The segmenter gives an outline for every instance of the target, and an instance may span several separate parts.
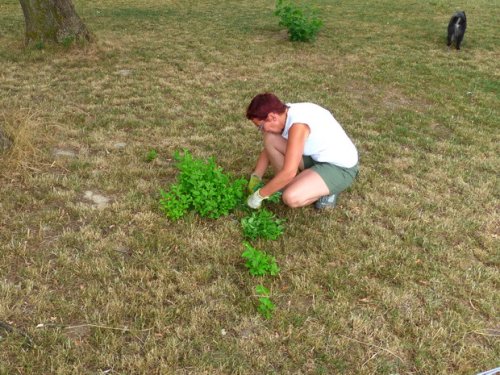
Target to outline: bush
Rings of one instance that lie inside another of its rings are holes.
[[[318,33],[323,26],[323,22],[317,16],[317,12],[309,8],[309,7],[302,9],[284,0],[277,0],[275,13],[280,19],[279,25],[288,28],[289,40],[294,41],[310,42],[315,40]]]
[[[170,219],[175,220],[183,216],[189,209],[193,209],[203,217],[216,218],[230,213],[235,207],[243,202],[245,191],[246,180],[241,178],[231,182],[231,177],[223,172],[222,168],[218,167],[212,157],[206,161],[199,159],[193,158],[191,154],[186,150],[182,156],[178,151],[174,155],[174,159],[177,160],[177,167],[180,171],[177,183],[172,185],[168,192],[160,191],[161,198],[160,203],[161,208]]]

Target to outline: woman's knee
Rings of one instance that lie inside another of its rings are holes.
[[[283,193],[282,195],[282,199],[284,203],[288,206],[292,208],[302,207],[303,205],[303,200],[299,193],[298,192],[292,189],[286,189]]]
[[[278,134],[270,133],[266,132],[265,134],[264,132],[264,147],[267,149],[277,149],[281,151],[284,145],[286,148],[286,141],[282,136]]]

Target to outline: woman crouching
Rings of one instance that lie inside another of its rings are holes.
[[[250,179],[248,190],[253,193],[247,199],[248,206],[255,209],[260,208],[263,201],[276,192],[281,191],[283,202],[290,207],[301,207],[314,203],[317,209],[331,208],[335,207],[339,194],[352,184],[358,173],[358,153],[356,147],[340,125],[329,111],[316,104],[310,103],[284,103],[272,93],[263,93],[254,97],[248,107],[246,116],[263,134],[264,145]],[[275,173],[274,177],[260,189],[255,190],[260,184],[270,163]]]

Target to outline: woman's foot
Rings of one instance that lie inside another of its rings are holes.
[[[339,194],[330,194],[332,195],[327,195],[323,196],[316,201],[315,204],[315,208],[317,209],[321,209],[334,208],[336,205],[338,197]]]

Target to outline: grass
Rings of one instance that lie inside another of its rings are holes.
[[[199,1],[195,3],[167,1],[75,1],[76,9],[99,41],[82,49],[22,49],[24,20],[18,1],[6,0],[0,6],[0,124],[15,142],[12,150],[0,157],[0,321],[15,329],[11,333],[0,326],[0,374],[133,373],[226,374],[472,374],[499,366],[499,187],[496,175],[499,168],[499,43],[496,37],[498,2],[479,0],[466,7],[469,25],[460,54],[445,48],[445,27],[456,6],[452,1],[380,1],[369,6],[360,1],[343,2],[315,1],[326,24],[314,44],[290,43],[273,12],[273,1]],[[258,315],[254,289],[261,281],[249,278],[240,255],[244,251],[238,214],[213,221],[190,215],[173,224],[158,209],[159,188],[166,188],[177,178],[171,154],[186,147],[197,157],[215,156],[223,169],[237,176],[249,176],[261,144],[259,135],[243,115],[252,96],[267,89],[290,102],[311,100],[331,109],[358,146],[361,157],[361,178],[341,197],[339,208],[327,213],[272,205],[277,217],[286,219],[286,234],[278,240],[257,242],[256,246],[275,256],[281,270],[279,277],[265,280],[277,309],[268,321]],[[88,191],[110,198],[110,204],[102,209],[89,198]],[[149,164],[143,156],[154,147],[159,156]]]

